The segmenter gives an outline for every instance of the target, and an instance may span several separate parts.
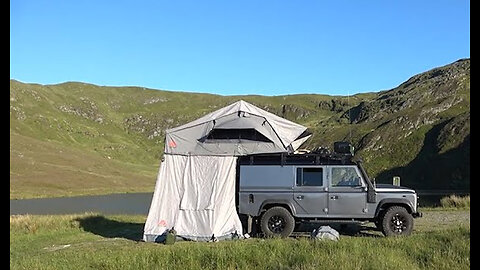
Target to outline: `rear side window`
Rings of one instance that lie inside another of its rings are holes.
[[[321,168],[297,168],[297,173],[296,182],[297,186],[323,186],[323,169]]]

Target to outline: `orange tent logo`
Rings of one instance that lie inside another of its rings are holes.
[[[170,140],[170,142],[168,144],[169,147],[174,148],[177,146],[176,142],[174,140]]]

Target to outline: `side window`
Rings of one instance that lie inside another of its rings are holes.
[[[332,183],[332,187],[351,186],[360,186],[361,182],[360,177],[354,167],[332,167],[332,177],[331,175]]]
[[[297,168],[297,175],[296,182],[297,186],[323,186],[323,169],[321,168]]]

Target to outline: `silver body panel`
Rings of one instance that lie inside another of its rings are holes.
[[[279,204],[288,205],[295,217],[300,218],[319,218],[344,219],[348,218],[357,219],[370,219],[374,218],[379,204],[386,201],[407,200],[414,212],[416,212],[417,198],[415,191],[410,189],[380,188],[376,189],[376,203],[367,203],[367,184],[357,166],[351,165],[240,165],[239,200],[239,213],[254,216],[260,216],[263,205],[270,204]],[[297,168],[322,168],[323,176],[323,183],[319,186],[298,186],[296,179]],[[357,186],[335,186],[332,180],[332,168],[354,168],[360,178]]]

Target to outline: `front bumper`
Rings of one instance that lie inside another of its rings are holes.
[[[416,213],[412,213],[412,215],[414,218],[418,218],[423,216],[423,213],[421,212],[414,212]]]

